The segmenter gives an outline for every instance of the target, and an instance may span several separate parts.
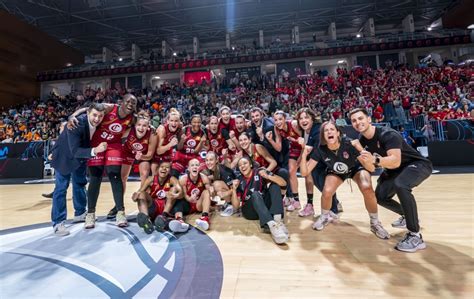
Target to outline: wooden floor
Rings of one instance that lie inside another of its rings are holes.
[[[257,222],[245,220],[239,217],[223,218],[214,214],[209,235],[218,245],[224,261],[224,280],[221,297],[226,298],[383,298],[474,298],[474,244],[473,240],[474,174],[433,175],[420,187],[415,189],[424,240],[429,245],[427,249],[413,254],[401,253],[392,248],[403,235],[402,230],[392,228],[390,224],[398,216],[382,208],[379,209],[380,219],[393,237],[387,241],[379,240],[370,232],[362,198],[354,182],[352,194],[348,184],[342,185],[338,196],[343,200],[344,211],[340,223],[329,225],[324,231],[318,232],[311,229],[312,219],[298,217],[295,212],[288,214],[287,220],[291,238],[287,246],[278,246],[273,243],[269,235],[260,233]],[[53,184],[38,185],[0,185],[0,229],[8,228],[50,221],[50,200],[43,199],[39,194],[52,191]],[[104,182],[98,206],[98,215],[104,215],[112,205],[110,185]],[[127,198],[138,187],[138,183],[128,183]],[[137,209],[132,202],[126,199],[127,212],[133,212]],[[68,208],[71,216],[71,200],[68,198]],[[188,220],[194,224],[195,217]]]

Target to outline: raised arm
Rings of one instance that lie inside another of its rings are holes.
[[[140,160],[142,160],[147,161],[152,159],[156,150],[158,139],[158,135],[152,131],[149,138],[149,144],[148,148],[147,153],[142,155]]]
[[[308,156],[311,152],[314,149],[310,146],[305,146],[301,154],[300,162],[299,167],[300,165],[300,171],[301,175],[305,177],[311,174],[312,170],[317,166],[318,161],[312,158],[311,157],[308,161]]]
[[[275,160],[269,153],[265,147],[259,144],[257,144],[256,147],[256,149],[259,155],[261,155],[269,164],[267,168],[267,170],[272,171],[277,167],[277,163]]]

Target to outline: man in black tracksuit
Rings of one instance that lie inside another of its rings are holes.
[[[383,167],[385,170],[380,177],[375,191],[378,204],[402,216],[399,220],[395,221],[391,226],[398,227],[405,227],[409,230],[404,239],[397,244],[396,249],[407,252],[414,252],[420,249],[427,248],[420,233],[416,201],[412,193],[412,189],[420,184],[430,176],[432,172],[432,166],[431,162],[420,154],[405,142],[400,134],[396,131],[387,127],[376,127],[371,124],[371,120],[367,111],[362,108],[357,108],[350,112],[351,123],[355,130],[362,134],[359,140],[364,149],[361,153],[362,158],[371,163],[376,167]],[[400,204],[392,198],[396,194],[400,202]]]

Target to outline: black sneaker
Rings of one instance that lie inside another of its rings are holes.
[[[43,192],[42,197],[50,199],[54,198],[53,197],[54,190],[53,192],[46,194],[48,193],[44,193]]]
[[[114,207],[108,212],[107,217],[107,219],[115,219],[118,211],[117,211],[116,207]]]
[[[145,214],[140,212],[137,216],[137,221],[138,225],[144,229],[145,233],[150,234],[154,231],[153,223],[151,221],[148,215]]]
[[[167,218],[167,217],[162,215],[158,215],[155,219],[154,224],[155,229],[159,232],[163,232],[167,230],[168,229],[168,225],[171,219]]]

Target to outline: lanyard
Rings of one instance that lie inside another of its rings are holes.
[[[244,177],[246,182],[243,195],[243,200],[246,200],[246,197],[251,185],[253,185],[254,181],[255,172],[253,170],[252,173],[250,177],[248,179]]]

